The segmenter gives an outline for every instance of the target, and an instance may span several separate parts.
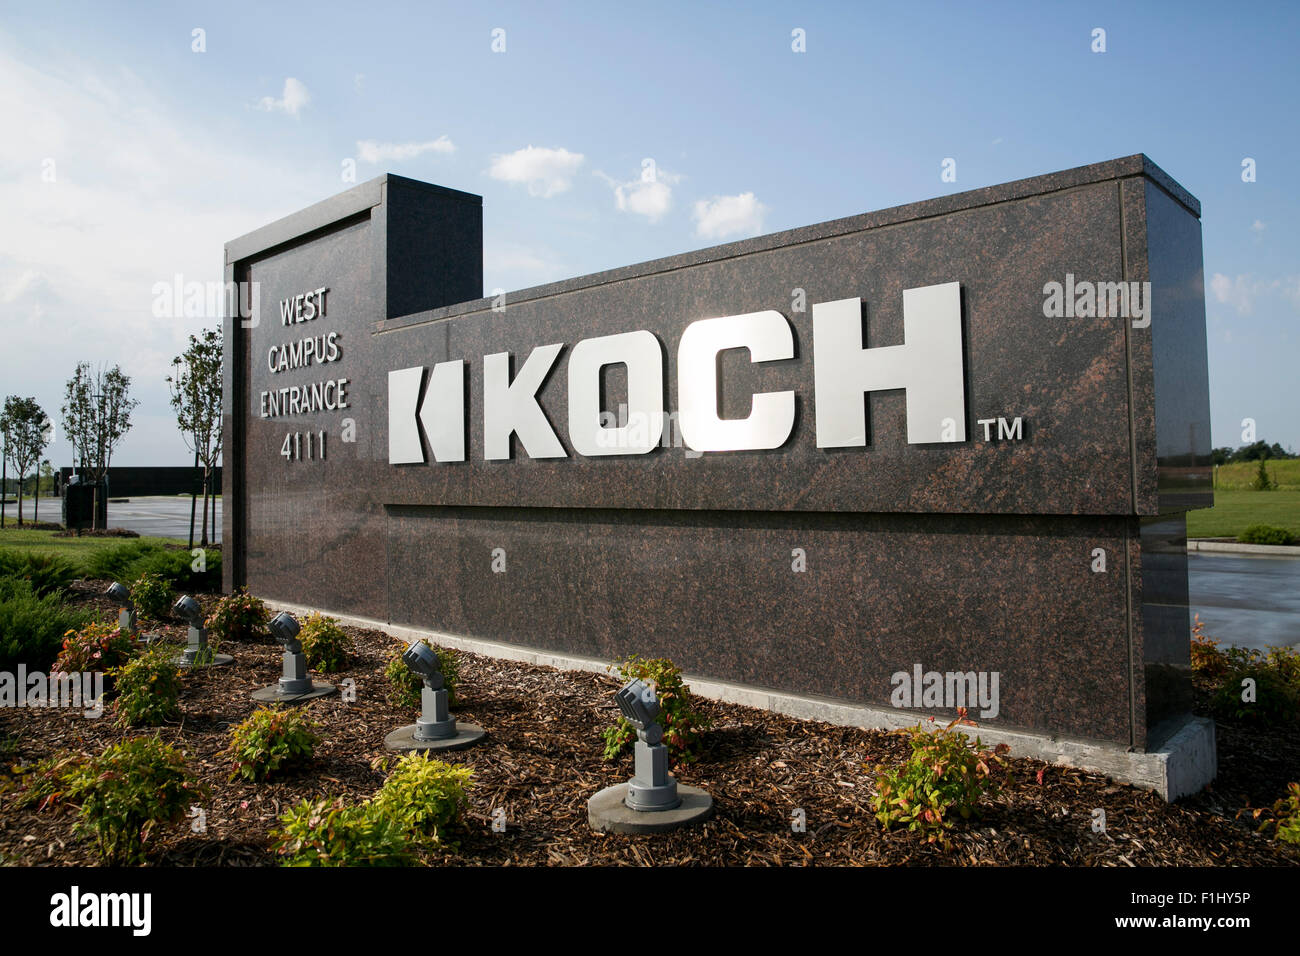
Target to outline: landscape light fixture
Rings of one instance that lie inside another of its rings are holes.
[[[252,692],[252,698],[260,702],[298,703],[334,694],[338,690],[334,685],[326,683],[314,683],[307,673],[306,658],[299,638],[300,626],[294,617],[287,612],[279,612],[267,625],[270,635],[284,647],[282,662],[282,675],[277,683]]]
[[[119,606],[119,629],[130,635],[133,639],[138,638],[138,627],[137,616],[132,603],[129,589],[120,583],[115,581],[110,584],[104,595]]]
[[[402,662],[422,680],[421,699],[421,714],[415,724],[402,727],[389,733],[385,738],[386,749],[402,751],[427,750],[457,750],[473,745],[485,736],[485,731],[479,726],[466,722],[458,722],[448,711],[448,693],[437,654],[424,640],[413,641],[402,654]]]
[[[594,829],[628,833],[664,832],[706,819],[713,813],[712,797],[701,789],[679,784],[668,772],[668,751],[662,742],[663,730],[658,720],[661,708],[654,687],[638,678],[622,686],[615,694],[615,700],[622,714],[638,733],[634,749],[634,776],[630,781],[601,790],[590,799],[588,805],[589,822]]]
[[[204,612],[198,602],[189,595],[182,595],[174,604],[172,609],[175,614],[185,620],[188,625],[188,638],[186,646],[175,662],[182,667],[192,667],[196,664],[213,666],[233,663],[232,655],[214,653],[208,645]]]

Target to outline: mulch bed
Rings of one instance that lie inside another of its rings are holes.
[[[631,757],[604,763],[600,731],[614,721],[616,678],[517,663],[462,652],[456,717],[485,726],[490,736],[478,747],[448,755],[475,770],[470,812],[457,851],[435,851],[429,862],[465,865],[1058,865],[1081,866],[1300,865],[1300,850],[1259,834],[1239,809],[1272,804],[1300,774],[1300,747],[1294,733],[1261,733],[1219,724],[1219,779],[1204,793],[1169,805],[1154,794],[1096,775],[1025,759],[1009,760],[1004,785],[977,820],[957,824],[947,846],[926,843],[919,835],[881,829],[870,809],[875,764],[902,761],[910,749],[902,736],[798,720],[751,708],[703,700],[697,706],[712,722],[702,759],[673,770],[678,779],[714,794],[717,812],[711,821],[673,834],[634,837],[596,834],[587,825],[586,801],[595,791],[631,777]],[[184,748],[192,769],[210,789],[204,834],[191,833],[188,820],[167,829],[151,853],[155,866],[262,866],[278,864],[270,833],[280,810],[304,798],[340,795],[354,802],[371,797],[384,780],[384,734],[415,719],[415,711],[390,705],[382,670],[400,643],[378,631],[350,628],[358,654],[347,670],[320,679],[356,682],[354,703],[336,696],[308,704],[324,738],[313,765],[262,785],[229,780],[230,762],[219,756],[232,726],[256,709],[248,692],[278,680],[281,648],[270,641],[222,647],[237,658],[232,666],[201,669],[185,677],[181,721],[157,731],[165,741]],[[111,716],[91,721],[69,711],[0,710],[0,741],[9,740],[4,762],[33,761],[67,748],[94,753],[130,734],[114,728]],[[0,795],[0,858],[15,865],[94,865],[91,843],[71,836],[71,814],[14,809],[10,795]],[[114,607],[100,596],[106,582],[80,582],[75,598],[112,614]],[[1107,831],[1092,833],[1093,808],[1106,810]],[[161,630],[178,642],[184,639],[184,625],[171,621]],[[792,831],[794,810],[802,809],[807,831]],[[492,831],[497,809],[505,810],[505,832]]]

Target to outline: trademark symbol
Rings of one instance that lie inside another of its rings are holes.
[[[991,434],[991,425],[997,424],[997,440],[1008,440],[1019,441],[1024,439],[1022,418],[1018,416],[1009,421],[1002,417],[983,419],[977,420],[977,424],[983,427],[984,433],[984,442],[993,441]]]

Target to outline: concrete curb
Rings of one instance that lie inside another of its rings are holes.
[[[1103,774],[1121,782],[1154,791],[1167,801],[1198,792],[1213,780],[1218,769],[1214,721],[1190,715],[1160,749],[1144,753],[1130,751],[1118,745],[979,726],[969,732],[987,745],[1007,744],[1012,755]],[[874,730],[896,730],[911,727],[932,715],[792,694],[684,675],[692,693],[709,699],[777,712],[796,718]],[[319,610],[345,624],[381,631],[404,642],[425,638],[438,645],[493,657],[568,670],[613,674],[607,661],[573,655],[564,655],[493,641],[469,638],[266,599],[274,608],[301,615]]]
[[[1276,556],[1295,556],[1300,557],[1300,546],[1278,546],[1247,544],[1232,542],[1223,542],[1200,539],[1187,539],[1187,551],[1235,553]]]

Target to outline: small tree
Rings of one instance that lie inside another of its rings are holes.
[[[1276,486],[1275,482],[1271,479],[1266,467],[1267,457],[1259,458],[1256,474],[1251,484],[1252,490],[1261,491],[1268,491],[1273,490]]]
[[[99,495],[111,461],[112,452],[130,427],[130,414],[139,402],[128,397],[130,379],[116,365],[106,371],[103,366],[92,376],[89,363],[79,363],[73,378],[67,382],[64,404],[61,408],[64,430],[78,458],[83,477],[96,486],[92,503],[92,527],[98,527]]]
[[[5,435],[7,453],[16,466],[18,483],[18,523],[21,528],[23,521],[22,499],[24,479],[29,468],[35,467],[48,442],[48,417],[35,399],[10,396],[5,399],[3,411],[0,415],[0,431]]]
[[[203,520],[200,545],[208,547],[208,506],[211,477],[222,451],[222,342],[220,332],[208,328],[199,338],[191,334],[189,346],[184,353],[173,360],[174,375],[166,377],[171,390],[171,403],[187,445],[203,466]]]

